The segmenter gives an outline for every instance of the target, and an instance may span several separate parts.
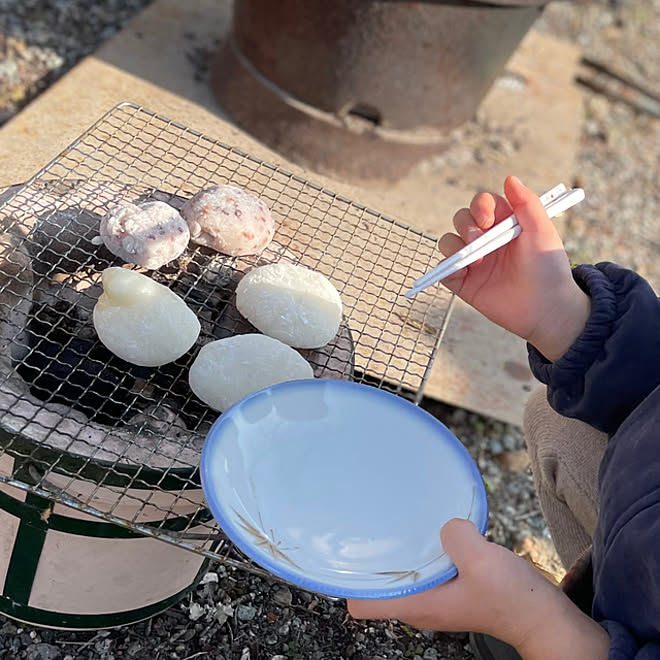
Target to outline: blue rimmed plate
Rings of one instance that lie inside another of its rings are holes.
[[[251,559],[274,574],[305,589],[343,598],[391,598],[419,592],[448,580],[456,574],[456,569],[440,543],[439,532],[446,521],[455,517],[471,519],[484,534],[488,516],[486,492],[477,467],[462,444],[441,422],[405,399],[369,386],[343,381],[310,379],[279,384],[248,396],[225,412],[210,430],[201,457],[202,486],[211,512],[227,535]]]

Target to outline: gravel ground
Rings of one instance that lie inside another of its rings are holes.
[[[203,582],[185,602],[146,622],[109,631],[77,633],[33,629],[0,617],[0,658],[36,660],[112,660],[120,658],[139,660],[237,660],[332,659],[377,660],[383,658],[438,660],[471,658],[466,635],[419,632],[397,622],[356,622],[347,617],[344,602],[321,599],[302,591],[214,564]],[[581,140],[575,171],[576,183],[588,189],[587,200],[562,220],[561,229],[574,263],[609,259],[642,270],[660,291],[660,123],[658,119],[601,95],[586,92]],[[148,0],[0,0],[3,29],[0,39],[0,125],[17,111],[148,4]],[[489,535],[492,540],[530,555],[556,574],[562,574],[535,498],[520,429],[430,400],[423,404],[463,440],[477,462],[486,480],[491,509]],[[660,94],[658,70],[660,35],[660,0],[625,0],[621,2],[584,4],[551,3],[535,27],[578,44],[586,55],[600,61]]]
[[[149,4],[152,0],[105,0],[98,2],[91,0],[0,0],[0,126],[73,66],[82,58],[96,49],[101,43],[114,35],[124,23]]]
[[[574,263],[593,263],[599,260],[612,260],[641,272],[660,291],[660,126],[659,117],[640,112],[621,102],[614,102],[602,95],[586,93],[581,142],[575,169],[576,183],[587,190],[587,200],[562,219],[561,227],[566,246]],[[660,2],[656,0],[625,0],[615,9],[597,3],[579,6],[559,2],[550,5],[537,27],[577,44],[589,58],[602,62],[650,91],[660,99]],[[660,108],[660,100],[655,100],[656,113]]]

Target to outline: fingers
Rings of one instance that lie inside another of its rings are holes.
[[[523,184],[518,177],[510,176],[505,180],[504,189],[506,198],[490,192],[483,192],[475,195],[471,202],[468,215],[465,209],[461,209],[454,218],[454,224],[459,219],[462,227],[466,228],[470,226],[470,219],[475,226],[484,231],[492,227],[497,222],[514,213],[522,226],[531,229],[542,230],[549,226],[549,219],[537,194]],[[467,242],[474,239],[474,235],[470,240],[463,238]]]
[[[444,256],[448,257],[455,253],[464,247],[465,243],[462,238],[455,234],[445,234],[438,240],[437,247]],[[462,285],[464,279],[468,271],[464,268],[442,280],[442,284],[454,293],[458,293]]]
[[[347,608],[352,617],[358,619],[400,619],[408,621],[419,621],[426,614],[433,613],[434,608],[445,600],[444,595],[450,585],[449,582],[413,595],[390,599],[374,600],[359,600],[347,599]],[[448,593],[446,598],[451,599],[452,593]]]
[[[457,580],[451,580],[431,589],[409,596],[391,599],[377,600],[347,600],[348,610],[352,617],[358,619],[399,619],[407,622],[416,627],[449,630],[464,628],[455,628],[454,617],[465,611],[465,598],[464,589]],[[458,569],[460,576],[462,569],[483,555],[483,544],[489,545],[471,522],[463,519],[453,519],[445,524],[440,534],[443,546]]]
[[[504,188],[505,194],[522,228],[526,230],[530,230],[538,232],[542,232],[550,230],[554,232],[554,228],[539,198],[533,191],[528,188],[515,176],[509,176],[505,181]]]
[[[475,224],[483,230],[490,229],[496,221],[499,221],[509,216],[512,212],[511,207],[505,198],[499,195],[492,193],[483,192],[475,195],[470,205],[470,213],[474,220]]]
[[[443,235],[438,241],[437,246],[440,251],[445,257],[449,257],[464,247],[466,243],[462,238],[457,235],[452,233],[448,233]]]
[[[453,223],[458,233],[466,244],[471,242],[493,226],[497,222],[509,216],[512,212],[511,207],[505,198],[492,193],[483,192],[474,196],[469,207],[461,209],[454,215]]]
[[[465,245],[466,244],[471,242],[483,234],[483,230],[477,225],[473,217],[470,209],[465,208],[461,209],[454,215],[453,222],[455,228]]]
[[[484,230],[477,225],[473,216],[471,209],[463,208],[458,211],[454,216],[453,222],[458,235],[454,234],[445,234],[438,241],[438,248],[446,258],[451,256],[483,234]],[[468,270],[464,268],[449,276],[442,280],[443,285],[454,293],[459,293]],[[492,200],[491,208],[495,208],[496,200]],[[477,260],[473,265],[478,265],[481,260]]]
[[[388,600],[359,600],[347,599],[347,608],[350,615],[356,619],[383,619],[396,618],[393,612],[393,604]]]
[[[347,600],[347,608],[352,617],[358,619],[399,619],[419,628],[453,630],[456,626],[451,620],[460,594],[456,593],[456,585],[454,581],[450,581],[413,595],[390,599],[378,600]],[[448,609],[453,603],[454,609]]]
[[[418,611],[428,610],[427,605],[431,602],[437,603],[440,598],[452,599],[456,597],[452,588],[452,583],[447,583],[437,588],[414,595],[395,599],[375,600],[347,600],[348,612],[355,618],[367,618],[371,619],[392,618],[403,618],[407,620],[417,617]],[[484,545],[489,545],[473,523],[464,519],[452,519],[443,526],[440,535],[443,546],[458,569],[460,574],[462,567],[467,566],[482,556]]]
[[[554,231],[540,200],[534,192],[527,188],[515,177],[509,177],[505,182],[505,190],[506,198],[492,193],[484,192],[475,195],[468,208],[462,208],[454,215],[453,222],[457,234],[446,234],[439,239],[438,247],[445,257],[449,257],[482,235],[498,222],[516,212],[520,223],[524,227],[538,228],[537,232],[549,226],[550,231]],[[443,280],[443,284],[455,293],[459,292],[468,273],[467,269],[463,269]],[[481,259],[473,265],[479,265]]]
[[[443,527],[440,534],[443,547],[458,569],[460,573],[463,566],[469,565],[482,555],[483,545],[488,543],[472,522],[464,519],[455,518],[447,522]]]

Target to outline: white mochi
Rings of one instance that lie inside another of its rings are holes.
[[[173,361],[185,354],[194,344],[200,332],[200,324],[195,314],[180,297],[166,287],[139,273],[119,267],[110,267],[103,271],[102,280],[104,292],[99,298],[93,310],[93,322],[100,340],[110,351],[128,362],[141,366],[159,366]]]
[[[337,334],[342,316],[342,303],[339,293],[330,281],[322,274],[302,266],[285,263],[278,263],[258,267],[246,274],[238,284],[236,292],[236,305],[240,313],[254,326],[262,332],[291,346],[299,348],[319,348],[329,343]]]
[[[278,383],[287,381],[313,378],[313,370],[310,364],[295,350],[275,339],[261,334],[244,334],[213,341],[205,345],[200,351],[189,371],[189,384],[195,395],[213,409],[222,412],[249,394]]]

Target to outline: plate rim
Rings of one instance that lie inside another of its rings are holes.
[[[222,530],[236,547],[254,562],[274,575],[297,587],[331,597],[359,599],[386,599],[407,596],[422,592],[448,581],[459,572],[454,564],[443,571],[434,574],[424,580],[403,586],[388,588],[350,588],[306,577],[301,573],[287,570],[282,563],[272,560],[267,553],[256,550],[253,544],[244,541],[244,536],[228,516],[211,486],[214,480],[209,467],[211,447],[219,442],[221,427],[231,419],[231,413],[245,405],[252,399],[266,392],[294,389],[300,387],[315,387],[317,383],[323,383],[325,387],[355,389],[373,396],[379,396],[405,408],[410,412],[432,422],[442,428],[447,439],[455,445],[464,459],[475,481],[475,498],[482,506],[484,520],[472,521],[483,537],[487,529],[489,517],[488,499],[484,481],[476,463],[462,442],[441,421],[419,406],[400,396],[377,387],[351,381],[341,381],[315,378],[287,381],[264,388],[249,395],[234,404],[218,417],[206,435],[200,458],[200,474],[202,489],[211,513]]]

